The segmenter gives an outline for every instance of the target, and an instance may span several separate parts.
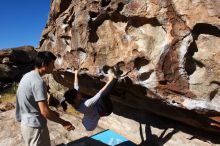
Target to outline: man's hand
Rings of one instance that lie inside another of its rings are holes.
[[[74,130],[75,128],[70,122],[66,121],[61,125],[67,130],[70,131],[70,130]]]

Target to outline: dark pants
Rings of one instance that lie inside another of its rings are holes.
[[[113,106],[112,102],[110,98],[110,94],[117,82],[117,79],[113,79],[108,86],[103,92],[101,95],[100,99],[98,100],[97,105],[98,111],[101,117],[103,116],[107,116],[111,114],[113,110]]]

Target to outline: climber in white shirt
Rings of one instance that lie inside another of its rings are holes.
[[[91,131],[95,129],[97,126],[100,117],[109,115],[112,113],[113,107],[111,100],[109,96],[111,91],[114,87],[117,81],[117,80],[111,69],[109,69],[108,74],[108,81],[104,87],[94,96],[90,98],[86,97],[85,97],[79,92],[78,75],[79,70],[75,70],[74,87],[74,88],[69,90],[65,92],[64,96],[64,100],[61,103],[62,106],[65,112],[66,108],[67,110],[67,106],[66,102],[67,102],[71,105],[78,111],[84,115],[82,122],[87,131]]]

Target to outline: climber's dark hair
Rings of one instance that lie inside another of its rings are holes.
[[[67,102],[70,104],[74,104],[74,100],[76,97],[78,93],[79,92],[75,89],[74,88],[67,90],[64,94],[64,99],[61,103],[61,105],[64,111],[66,111],[67,107],[66,101]]]
[[[35,59],[35,67],[42,67],[43,65],[47,65],[51,62],[57,59],[56,58],[56,57],[52,52],[48,51],[41,51],[40,53],[39,51]]]

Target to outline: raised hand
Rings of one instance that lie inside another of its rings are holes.
[[[78,74],[80,70],[79,69],[75,69],[77,70],[74,70],[74,74]]]
[[[116,78],[116,77],[111,68],[106,72],[108,72],[107,77],[108,75],[108,80],[111,81],[115,78]]]

